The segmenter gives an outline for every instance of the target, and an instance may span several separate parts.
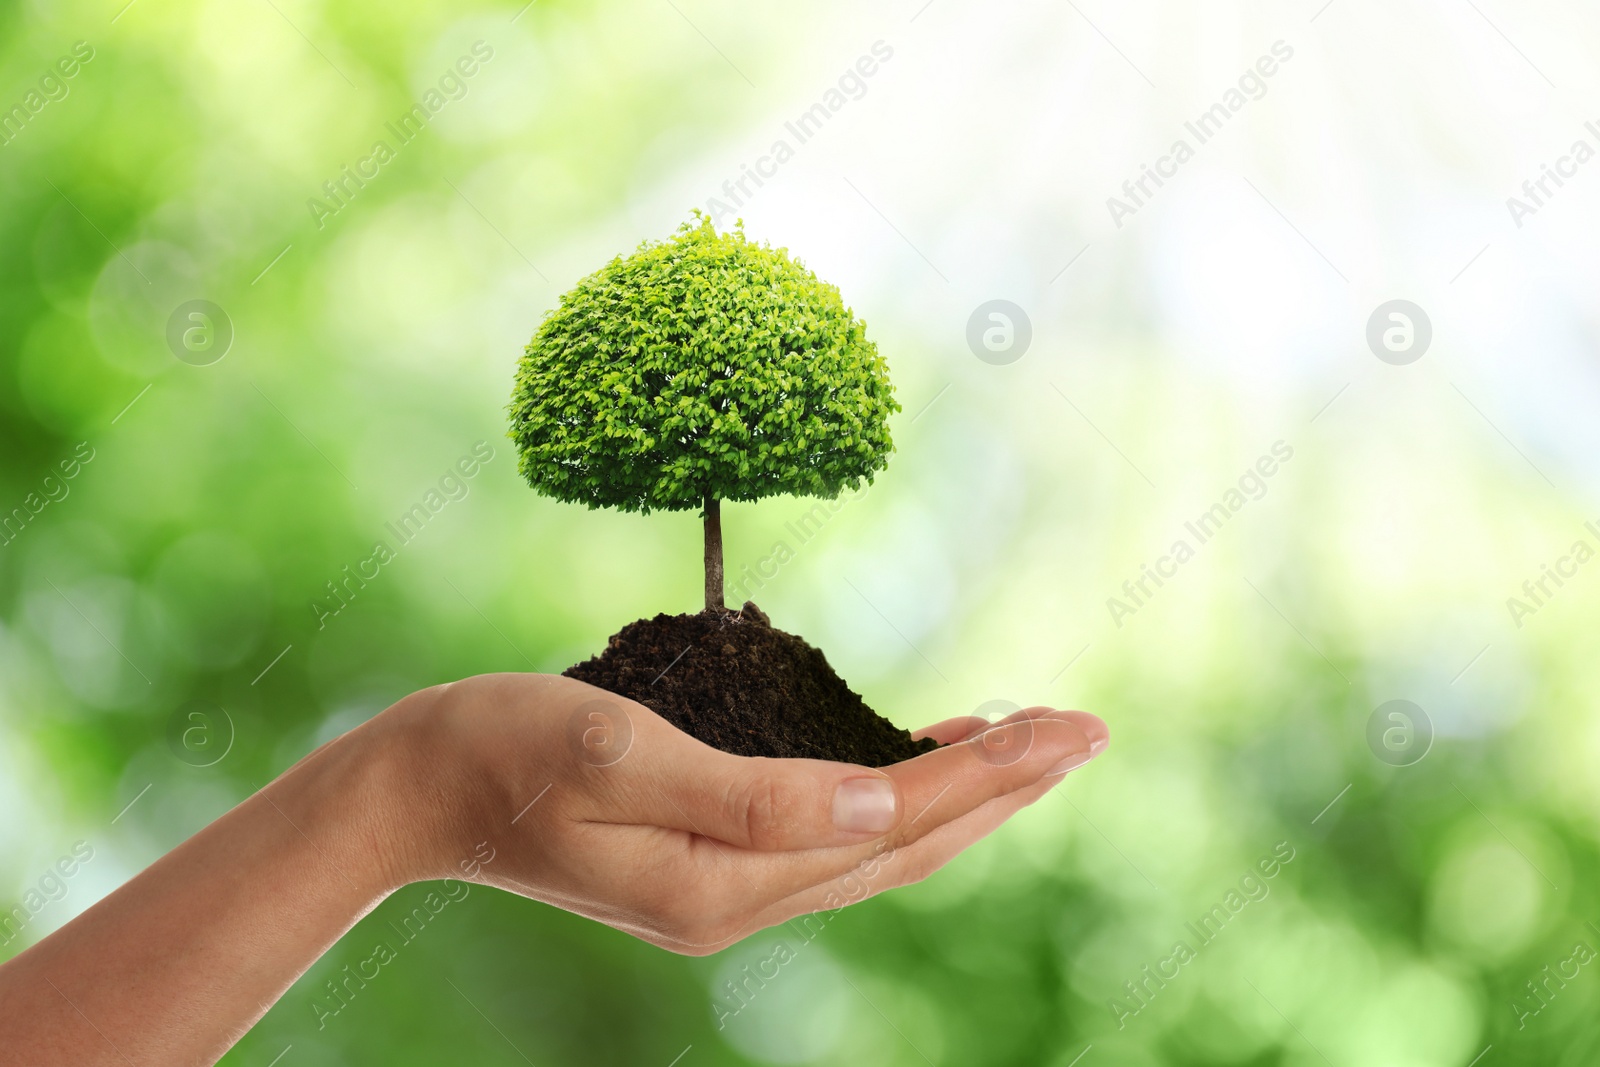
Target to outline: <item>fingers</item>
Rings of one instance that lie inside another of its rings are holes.
[[[952,744],[963,740],[978,730],[990,726],[989,720],[973,715],[968,715],[951,718],[922,728],[911,733],[911,737],[915,740],[931,738],[941,744]]]
[[[729,875],[728,863],[735,865],[739,877],[773,901],[839,877],[885,850],[899,850],[999,798],[1039,785],[1039,793],[1060,780],[1061,768],[1080,765],[1105,746],[1105,725],[1093,716],[1029,708],[1013,722],[994,727],[968,740],[884,769],[885,776],[895,781],[904,799],[904,816],[894,829],[871,840],[849,846],[783,853],[736,851],[707,856],[713,863],[706,874]]]
[[[892,889],[924,880],[1024,808],[1033,804],[1062,782],[1062,776],[1053,776],[993,800],[903,848],[894,849],[879,840],[862,860],[833,878],[802,889],[756,909],[730,909],[723,903],[719,921],[675,926],[671,929],[651,928],[645,938],[665,949],[688,955],[708,955],[761,930],[798,917],[808,938],[831,918],[830,913]]]
[[[702,835],[743,850],[775,852],[837,847],[869,841],[893,829],[903,819],[904,805],[896,782],[882,771],[824,760],[739,757],[717,750],[676,729],[645,706],[630,703],[588,713],[595,723],[584,722],[583,743],[611,747],[590,763],[594,770],[584,774],[590,799],[589,821],[661,827]],[[615,738],[627,734],[627,750],[618,753]]]
[[[680,806],[682,818],[660,824],[700,833],[741,848],[762,851],[783,851],[832,847],[868,841],[897,827],[904,816],[902,800],[894,779],[884,772],[827,761],[728,757],[714,750],[695,753],[701,771],[676,795],[667,798]],[[954,744],[991,725],[979,716],[959,716],[926,727],[912,737],[931,737],[942,745]],[[682,759],[690,754],[682,747],[675,754]]]
[[[961,742],[885,769],[905,797],[908,819],[889,834],[892,847],[903,847],[944,824],[969,813],[989,801],[1040,782],[1042,778],[1080,765],[1105,748],[1110,734],[1103,721],[1086,713],[1030,708]]]
[[[1042,779],[1034,785],[987,802],[975,810],[936,829],[909,846],[895,849],[880,841],[869,855],[836,877],[802,889],[771,904],[746,919],[737,929],[708,930],[717,940],[700,944],[690,940],[658,944],[680,953],[702,956],[766,928],[803,916],[802,929],[812,930],[817,922],[825,923],[834,910],[862,901],[887,890],[918,882],[932,875],[973,844],[987,836],[1023,808],[1033,804],[1063,780],[1059,775]]]
[[[656,824],[689,830],[750,851],[782,853],[853,846],[858,850],[886,834],[898,847],[990,800],[1085,762],[1103,746],[1108,735],[1104,723],[1089,714],[1035,708],[967,740],[878,771],[823,761],[738,758],[699,745],[697,750],[681,745],[671,754],[679,772],[657,770],[665,804],[658,809]],[[842,858],[821,853],[770,866],[788,869],[771,872],[787,885],[806,878],[812,883],[832,874]],[[683,774],[684,761],[692,761],[693,773]]]
[[[814,853],[772,866],[786,893],[837,875],[859,859],[863,847],[886,834],[897,848],[993,799],[1080,764],[1104,747],[1109,734],[1103,722],[1090,714],[1037,708],[1024,710],[968,739],[881,770],[817,760],[736,757],[708,746],[674,728],[644,706],[628,702],[616,712],[626,723],[609,723],[603,731],[586,722],[582,738],[629,736],[628,748],[618,751],[612,739],[602,762],[588,776],[594,809],[586,815],[591,821],[665,827],[702,835],[744,851],[763,853]],[[979,720],[971,716],[938,724],[930,729],[950,738]]]
[[[618,843],[655,858],[654,874],[635,882],[616,913],[594,916],[615,925],[650,931],[650,939],[676,950],[703,953],[801,911],[840,907],[876,892],[925,877],[1060,781],[1063,767],[1078,766],[1107,745],[1106,724],[1086,713],[1028,709],[955,744],[880,771],[821,761],[741,758],[717,751],[681,733],[642,707],[634,706],[631,747],[624,758],[588,773],[591,811],[583,819],[600,848],[579,850],[584,855],[614,854]],[[952,738],[966,723],[955,719],[934,728]]]
[[[1103,720],[1089,713],[1075,710],[1054,711],[1055,716],[1071,722],[1081,730],[1090,741],[1092,754],[1097,755],[1109,745],[1109,729]],[[1023,721],[1049,709],[1041,708],[1030,708],[1015,712],[996,722],[993,726],[1001,726]],[[984,745],[998,760],[1003,754],[998,750],[1001,743],[1009,743],[1017,738],[1002,740],[1002,735],[993,735],[985,740]],[[1021,742],[1026,743],[1028,736],[1025,731],[1020,737]]]
[[[893,829],[903,818],[904,804],[895,781],[884,773],[857,766],[814,760],[745,758],[717,755],[704,759],[703,778],[679,781],[672,800],[681,806],[692,827],[670,823],[745,849],[772,853],[816,849],[867,842]]]

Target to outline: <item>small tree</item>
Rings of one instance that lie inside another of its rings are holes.
[[[635,511],[700,509],[704,519],[706,608],[724,610],[721,500],[751,501],[776,494],[833,498],[883,469],[892,446],[886,419],[898,410],[884,361],[839,293],[781,250],[746,240],[742,228],[720,235],[698,210],[668,241],[646,243],[579,282],[545,318],[520,360],[510,409],[512,437],[520,452],[519,469],[532,487],[558,500]]]

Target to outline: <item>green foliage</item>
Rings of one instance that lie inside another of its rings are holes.
[[[697,210],[698,221],[687,222],[666,242],[645,242],[632,256],[618,257],[579,283],[544,320],[520,362],[510,412],[521,472],[533,487],[559,500],[640,511],[700,509],[706,497],[745,501],[782,493],[831,498],[883,469],[892,446],[886,418],[897,409],[884,361],[837,290],[780,250],[747,240],[741,229],[720,235]]]
[[[362,988],[348,978],[439,885],[403,888],[345,935],[223,1059],[224,1067],[644,1064],[685,1067],[757,1067],[800,1059],[787,1037],[818,1034],[812,1065],[1043,1067],[1420,1064],[1577,1066],[1600,1062],[1600,970],[1552,981],[1600,916],[1599,778],[1600,598],[1590,566],[1518,630],[1499,600],[1582,533],[1571,494],[1553,494],[1499,439],[1446,404],[1350,409],[1356,387],[1307,427],[1334,387],[1262,396],[1193,370],[1194,330],[1149,339],[1119,322],[1176,246],[1132,243],[1094,300],[1031,305],[1036,333],[1097,338],[1071,380],[1105,407],[1085,410],[1129,455],[1171,471],[1152,494],[1045,383],[1068,370],[1025,361],[939,402],[868,514],[840,519],[757,599],[814,624],[836,667],[903,727],[969,711],[980,696],[1070,702],[1111,720],[1112,750],[921,886],[882,893],[837,914],[812,942],[786,924],[705,960],[675,956],[561,910],[475,886]],[[455,3],[279,5],[351,79],[355,89],[264,4],[110,6],[7,4],[0,106],[11,107],[83,35],[98,54],[0,155],[0,515],[56,492],[0,559],[0,917],[82,836],[97,857],[0,955],[9,958],[332,736],[411,690],[488,670],[559,669],[599,648],[625,605],[666,605],[690,592],[684,571],[650,564],[688,549],[692,523],[645,522],[632,566],[576,507],[541,516],[532,554],[525,491],[502,454],[322,630],[311,607],[387,530],[483,434],[484,394],[450,354],[491,344],[497,314],[461,315],[463,303],[533,272],[442,178],[448,175],[532,259],[610,228],[648,176],[764,131],[736,124],[765,110],[705,106],[744,86],[712,48],[664,46],[664,33],[692,34],[664,4],[654,16],[586,0],[500,7],[495,62],[442,121],[497,116],[491,127],[429,130],[320,231],[304,204],[413,100],[407,72],[436,70],[435,27],[464,26],[443,57],[466,53],[479,25]],[[1249,428],[1288,435],[1298,454],[1259,512],[1240,517],[1123,629],[1077,635],[1121,582],[1263,444]],[[752,74],[831,56],[855,7],[823,3],[777,34],[765,6],[714,5]],[[1109,1010],[1281,839],[1299,856],[1122,1029]],[[960,685],[947,684],[888,628],[829,572],[847,557],[893,581],[952,582],[958,599],[915,641]],[[1378,762],[1363,732],[1377,702],[1411,697],[1437,717],[1434,749],[1411,768]],[[212,367],[179,363],[163,337],[172,309],[197,296],[217,301],[237,325],[236,348]],[[215,767],[192,767],[169,749],[169,723],[193,699],[229,710],[238,741]],[[775,502],[745,524],[729,569],[756,562],[806,509]],[[720,1029],[715,1011],[782,940],[798,957]],[[949,174],[928,176],[928,210],[958,210],[971,178],[954,157]],[[312,1011],[331,981],[356,996],[323,1030]],[[899,364],[900,388],[931,398],[951,371],[913,381]],[[96,457],[68,481],[59,467],[86,440]],[[1372,447],[1405,426],[1426,450]],[[513,78],[517,70],[545,80],[532,105]],[[551,796],[492,838],[531,826]],[[907,254],[909,293],[927,268]]]

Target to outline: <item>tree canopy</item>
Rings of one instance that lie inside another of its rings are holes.
[[[785,252],[747,239],[741,226],[722,234],[699,211],[671,237],[616,258],[578,283],[544,319],[519,363],[510,411],[520,470],[532,487],[559,500],[632,511],[701,509],[708,500],[750,500],[780,494],[831,498],[882,470],[892,446],[886,419],[898,409],[884,360],[838,292]]]

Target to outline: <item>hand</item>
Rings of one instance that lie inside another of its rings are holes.
[[[1105,723],[1089,713],[1030,708],[994,726],[974,716],[951,719],[921,731],[948,746],[882,770],[816,760],[744,758],[720,752],[676,729],[643,705],[564,677],[500,673],[476,677],[409,696],[360,730],[386,734],[401,752],[402,784],[389,789],[390,878],[396,883],[432,878],[469,878],[588,916],[674,952],[700,956],[803,913],[838,907],[928,876],[1104,749],[1109,739]]]
[[[324,745],[54,933],[0,966],[0,1017],[6,1020],[5,1062],[98,1064],[214,1062],[333,943],[395,888],[418,879],[470,878],[586,915],[676,952],[705,955],[759,929],[808,912],[833,909],[928,875],[1105,747],[1105,724],[1085,713],[1030,709],[993,728],[976,718],[952,719],[925,732],[949,746],[881,771],[814,760],[746,759],[725,754],[688,737],[640,705],[564,677],[504,674],[479,677],[413,694],[353,731]]]

